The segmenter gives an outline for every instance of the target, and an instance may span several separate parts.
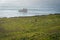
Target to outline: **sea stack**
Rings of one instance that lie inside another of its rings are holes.
[[[27,13],[28,10],[25,8],[21,9],[20,8],[19,12]]]

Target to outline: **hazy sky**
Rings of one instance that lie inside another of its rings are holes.
[[[20,6],[31,7],[60,7],[60,0],[0,0],[0,6],[18,6],[16,7]]]

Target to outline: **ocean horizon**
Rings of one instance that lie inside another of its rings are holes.
[[[28,12],[27,13],[21,12],[18,11],[23,8],[12,9],[10,8],[7,9],[0,9],[0,17],[11,17],[24,16],[30,16],[41,15],[45,15],[57,13],[60,13],[60,12],[56,11],[58,10],[54,10],[51,8],[27,8]]]

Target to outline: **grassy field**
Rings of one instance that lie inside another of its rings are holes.
[[[0,18],[0,40],[60,40],[60,15],[56,14],[52,15],[44,15],[40,16],[26,17],[21,17],[7,18]]]

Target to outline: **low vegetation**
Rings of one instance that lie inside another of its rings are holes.
[[[0,40],[60,40],[60,15],[54,14],[55,15],[50,14],[52,15],[45,15],[39,16],[25,17],[20,17],[6,18],[0,18]]]

